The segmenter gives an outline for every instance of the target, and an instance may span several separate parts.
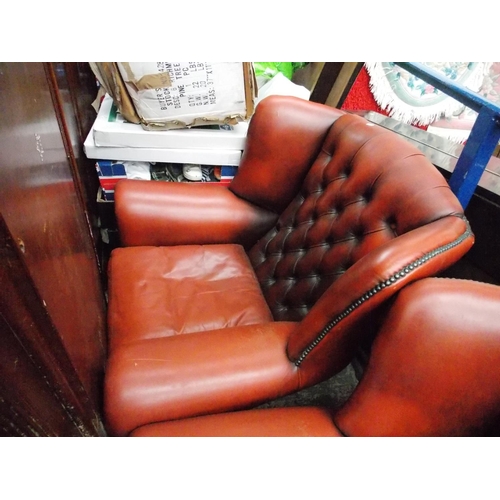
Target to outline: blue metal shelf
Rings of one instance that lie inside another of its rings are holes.
[[[420,63],[414,62],[395,62],[395,64],[415,75],[478,113],[478,115],[466,144],[458,160],[449,182],[451,188],[458,198],[465,210],[487,165],[500,139],[500,107],[476,93],[457,83],[447,78],[442,74]]]

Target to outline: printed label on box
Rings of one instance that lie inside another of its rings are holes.
[[[191,117],[198,116],[209,117],[213,116],[240,115],[245,118],[246,113],[245,90],[243,67],[241,63],[181,62],[168,62],[140,63],[131,62],[117,64],[139,115],[146,121],[162,121],[176,119],[189,122]],[[168,82],[161,86],[155,84],[158,74],[168,75]]]

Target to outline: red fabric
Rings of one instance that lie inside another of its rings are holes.
[[[371,91],[369,83],[370,79],[365,66],[363,66],[349,92],[344,102],[341,107],[342,110],[353,111],[361,110],[366,111],[374,111],[383,115],[389,116],[388,112],[382,110],[375,100]],[[427,126],[417,125],[412,125],[424,130],[427,130]]]
[[[375,111],[388,117],[388,113],[382,110],[375,100],[369,86],[369,76],[365,66],[363,66],[348,94],[341,108],[350,111],[362,110]]]

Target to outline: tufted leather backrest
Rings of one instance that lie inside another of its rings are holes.
[[[443,177],[418,149],[392,132],[372,124],[359,116],[346,114],[338,118],[331,127],[317,156],[311,164],[300,191],[280,216],[276,226],[255,244],[249,255],[266,298],[276,320],[301,320],[330,286],[355,263],[374,249],[404,233],[449,215],[463,214],[462,208]]]

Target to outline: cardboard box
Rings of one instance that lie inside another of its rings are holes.
[[[105,160],[106,161],[98,161],[94,164],[97,172],[100,185],[100,189],[102,193],[102,197],[107,201],[114,201],[114,192],[117,182],[121,179],[126,179],[127,176],[124,164]]]
[[[117,177],[100,177],[99,179],[100,185],[105,192],[105,193],[109,193],[114,192],[117,182],[122,179],[126,179],[128,177],[121,177],[115,176]]]
[[[97,161],[95,165],[97,173],[98,173],[99,177],[108,177],[117,176],[126,177],[127,176],[125,165],[122,163],[115,162],[115,161],[106,160],[104,161]]]
[[[223,165],[221,168],[221,180],[228,180],[226,179],[232,180],[237,173],[238,167],[234,166]]]
[[[88,159],[124,161],[133,161],[177,163],[187,163],[211,165],[239,165],[241,159],[242,151],[234,149],[230,150],[222,149],[176,149],[172,148],[132,147],[100,147],[95,145],[94,136],[94,129],[92,128],[87,137],[84,143],[84,151]]]
[[[99,191],[100,195],[105,202],[114,202],[114,190],[107,190],[102,188],[102,186],[101,186]]]
[[[186,129],[164,130],[145,130],[141,125],[128,122],[119,112],[111,96],[106,94],[100,106],[99,111],[93,126],[94,145],[98,147],[138,147],[184,149],[203,149],[244,150],[248,128],[248,122],[241,122],[234,125],[215,125]]]
[[[120,112],[129,122],[140,123],[146,130],[163,129],[173,129],[212,124],[235,124],[249,119],[254,112],[255,100],[258,92],[252,63],[227,62],[118,62],[116,63],[91,63],[92,68],[104,88],[113,98]]]

